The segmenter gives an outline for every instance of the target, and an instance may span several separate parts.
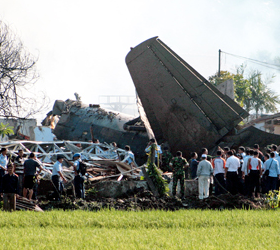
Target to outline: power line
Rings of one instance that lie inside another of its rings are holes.
[[[241,56],[237,55],[236,55],[222,51],[221,51],[222,53],[233,56],[238,58],[242,58],[248,60],[249,60],[255,63],[269,68],[278,70],[280,69],[280,65],[276,64],[275,64],[264,62],[257,60]],[[268,67],[270,66],[275,66],[273,67]],[[276,67],[278,68],[273,68]]]

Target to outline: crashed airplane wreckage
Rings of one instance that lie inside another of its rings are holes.
[[[246,118],[249,114],[237,104],[234,100],[223,94],[158,38],[154,37],[143,42],[131,50],[126,57],[126,63],[137,91],[137,101],[140,117],[136,118],[127,115],[106,110],[97,105],[85,105],[78,101],[56,101],[52,110],[42,124],[50,125],[55,116],[60,118],[53,131],[59,140],[73,140],[88,141],[96,138],[103,142],[116,142],[121,149],[126,145],[130,145],[138,164],[142,165],[146,159],[144,151],[149,138],[155,137],[159,144],[166,143],[174,155],[179,149],[184,155],[189,156],[191,152],[195,151],[199,152],[202,147],[207,147],[214,154],[218,145],[223,146],[227,145],[236,149],[239,145],[250,146],[257,143],[263,148],[272,143],[280,145],[280,136],[261,131],[252,126],[238,130],[238,124]]]
[[[223,94],[158,38],[154,37],[143,42],[130,50],[126,57],[126,63],[134,83],[136,90],[144,109],[146,117],[140,113],[141,118],[146,126],[150,126],[159,144],[167,141],[173,154],[178,150],[185,152],[189,154],[194,151],[199,152],[202,147],[206,147],[214,151],[223,142],[232,147],[237,147],[241,145],[247,146],[251,146],[256,143],[263,147],[273,143],[280,144],[280,136],[264,132],[252,127],[236,132],[235,128],[245,118],[250,115],[235,102],[227,96]]]
[[[54,133],[58,140],[86,141],[97,139],[101,142],[108,143],[115,142],[119,148],[123,148],[129,144],[138,164],[144,164],[146,157],[144,150],[149,139],[144,125],[140,118],[136,118],[126,114],[106,110],[97,105],[92,104],[86,105],[79,101],[69,100],[64,101],[58,100],[54,103],[53,109],[42,122],[42,125],[48,126],[52,126]],[[54,123],[55,117],[60,117],[56,125]]]

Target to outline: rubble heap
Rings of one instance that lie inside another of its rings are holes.
[[[58,209],[73,210],[79,209],[92,211],[96,211],[102,209],[111,209],[133,211],[139,211],[143,210],[156,209],[173,211],[181,209],[217,209],[221,210],[226,209],[261,209],[265,207],[264,203],[264,199],[256,200],[252,200],[240,195],[223,194],[217,197],[213,196],[203,200],[199,200],[196,196],[190,196],[186,197],[182,200],[176,197],[164,196],[160,198],[156,198],[151,191],[140,188],[136,188],[133,190],[129,190],[122,198],[96,198],[95,194],[87,194],[86,200],[72,200],[68,197],[64,198],[60,203],[43,201],[39,203],[40,207],[44,210]]]

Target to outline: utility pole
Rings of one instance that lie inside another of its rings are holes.
[[[221,49],[219,49],[219,56],[218,69],[218,77],[220,77],[220,72],[221,58]]]

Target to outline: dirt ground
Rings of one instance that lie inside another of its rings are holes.
[[[94,194],[88,193],[85,200],[79,199],[75,199],[71,196],[63,196],[60,202],[50,201],[45,199],[39,200],[38,205],[44,210],[58,209],[71,210],[81,209],[84,210],[96,211],[104,208],[120,210],[128,210],[135,211],[151,209],[155,209],[175,211],[181,209],[216,209],[220,210],[227,209],[260,209],[265,208],[265,198],[255,199],[249,199],[241,195],[237,195],[225,194],[217,196],[211,196],[208,198],[200,201],[197,196],[189,196],[182,199],[175,197],[166,196],[160,197],[155,197],[151,191],[140,188],[136,188],[133,190],[129,190],[123,197],[115,199],[113,198],[97,198]]]

